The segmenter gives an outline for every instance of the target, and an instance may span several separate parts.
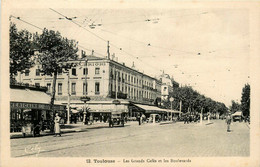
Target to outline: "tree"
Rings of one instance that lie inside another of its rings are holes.
[[[179,102],[182,101],[182,112],[186,113],[188,111],[196,113],[201,113],[202,110],[204,114],[205,113],[210,112],[216,114],[214,113],[218,112],[221,114],[225,113],[227,110],[227,108],[224,103],[217,102],[209,98],[202,95],[195,90],[192,89],[192,87],[188,87],[187,86],[183,87],[175,88],[173,92],[170,93],[170,97],[173,97],[174,99],[173,106],[174,108],[178,108],[179,106]],[[170,102],[169,102],[165,104],[169,109],[170,103]]]
[[[250,116],[250,86],[251,85],[247,84],[243,87],[242,92],[241,105],[241,109],[243,113],[243,114],[245,117]]]
[[[32,34],[26,30],[24,30],[18,31],[16,26],[15,24],[11,22],[9,32],[10,38],[9,42],[10,48],[10,56],[9,60],[10,68],[9,66],[10,74],[10,83],[16,82],[14,78],[16,74],[17,75],[18,72],[24,72],[24,70],[29,69],[33,64],[33,60],[31,59],[33,54],[32,41]]]
[[[67,70],[75,66],[75,63],[67,63],[72,60],[77,60],[78,56],[76,53],[78,52],[77,44],[78,43],[73,40],[69,40],[66,38],[62,37],[60,33],[50,30],[50,31],[45,28],[42,33],[41,35],[36,34],[35,43],[40,49],[39,51],[40,51],[37,57],[38,62],[42,65],[42,70],[41,68],[42,75],[49,75],[53,76],[52,93],[51,104],[53,107],[55,96],[57,75],[59,71]]]
[[[241,105],[233,100],[230,102],[232,103],[230,109],[232,113],[233,113],[241,109]]]

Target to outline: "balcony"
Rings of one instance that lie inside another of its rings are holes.
[[[125,94],[121,92],[117,92],[117,98],[122,99],[127,99],[127,94]],[[109,92],[111,98],[115,98],[115,92],[113,91],[111,92],[110,90],[110,94]]]

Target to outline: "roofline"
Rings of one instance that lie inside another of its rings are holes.
[[[149,76],[149,75],[136,70],[129,67],[125,65],[111,59],[104,58],[93,56],[95,57],[97,57],[92,59],[80,58],[76,60],[68,60],[72,62],[85,61],[91,61],[95,60],[102,61],[108,61],[106,62],[111,63],[109,62],[119,65],[128,69],[135,72],[145,76],[152,79],[156,80],[160,82],[160,80],[154,77]]]
[[[120,63],[110,59],[106,59],[111,62],[122,66],[128,68],[128,69],[136,72],[143,75],[148,77],[152,79],[159,80],[154,77],[152,77],[148,75],[136,70],[129,67]]]

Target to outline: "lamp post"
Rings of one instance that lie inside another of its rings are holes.
[[[86,119],[87,111],[86,102],[90,100],[90,99],[91,98],[87,97],[87,58],[85,61],[85,91],[84,96],[83,96],[79,99],[82,99],[80,100],[84,102],[84,106],[83,117],[83,124],[86,124]]]
[[[171,106],[171,111],[172,109],[173,111],[173,107],[172,103],[174,100],[174,98],[172,97],[170,98]],[[172,121],[172,110],[171,112],[171,119],[170,120]]]
[[[68,94],[68,98],[67,101],[68,99],[67,113],[67,124],[70,124],[70,79],[69,70],[67,74],[68,78],[68,84],[67,82],[68,86],[67,88]]]
[[[115,80],[116,78],[115,83],[115,100],[112,101],[113,104],[115,104],[115,109],[117,112],[117,105],[121,104],[120,103],[120,102],[117,98],[117,70],[114,72],[116,72],[115,75]]]

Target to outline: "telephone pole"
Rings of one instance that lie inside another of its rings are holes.
[[[67,74],[68,78],[68,83],[67,81],[68,87],[67,86],[68,96],[68,100],[67,98],[68,102],[67,105],[68,103],[67,110],[67,124],[70,124],[70,72],[69,70]]]

